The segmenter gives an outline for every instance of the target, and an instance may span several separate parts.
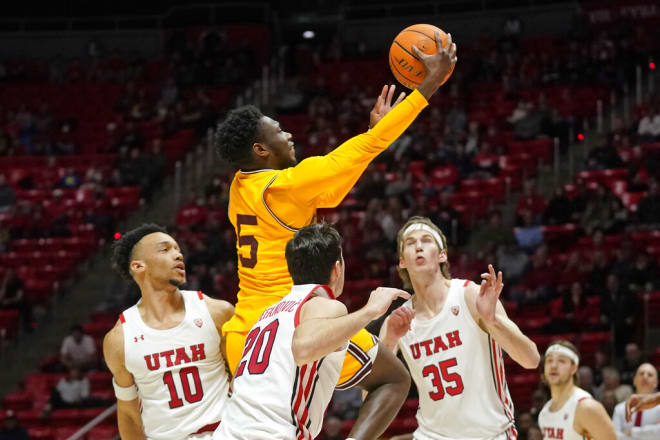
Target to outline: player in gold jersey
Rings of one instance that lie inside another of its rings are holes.
[[[402,134],[428,103],[456,62],[456,47],[449,36],[448,44],[430,56],[416,51],[424,66],[427,74],[422,84],[407,97],[402,93],[393,104],[394,86],[385,86],[370,114],[370,130],[350,139],[325,156],[309,157],[297,163],[291,134],[283,131],[278,122],[264,115],[254,105],[234,109],[219,126],[215,134],[215,146],[219,155],[238,169],[231,185],[229,197],[229,217],[235,229],[237,240],[239,291],[234,315],[223,327],[223,339],[226,343],[227,362],[231,371],[235,371],[242,354],[247,333],[265,310],[288,293],[292,285],[285,258],[285,247],[296,231],[316,221],[316,209],[338,206],[372,160]],[[347,388],[357,385],[369,392],[351,435],[356,438],[374,438],[382,434],[398,411],[393,394],[406,393],[410,379],[402,364],[367,331],[363,329],[351,339],[337,389]]]

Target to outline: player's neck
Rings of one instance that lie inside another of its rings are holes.
[[[552,402],[551,409],[556,410],[560,409],[572,395],[576,387],[572,381],[567,381],[564,385],[551,386],[551,394]]]
[[[429,277],[419,276],[411,280],[415,294],[413,299],[416,316],[423,319],[429,319],[435,316],[441,312],[446,301],[448,295],[450,284],[450,280],[445,279],[441,273],[438,272]]]
[[[169,286],[166,288],[155,288],[150,285],[141,285],[142,301],[139,308],[144,321],[148,324],[154,324],[161,323],[165,324],[175,316],[176,312],[185,311],[183,298],[178,288],[174,286]]]

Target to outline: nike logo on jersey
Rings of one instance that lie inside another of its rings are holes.
[[[151,371],[157,371],[161,366],[161,358],[165,361],[165,367],[171,367],[177,365],[190,363],[205,359],[206,357],[203,343],[195,345],[191,345],[187,351],[186,346],[144,356],[147,368]]]
[[[563,440],[563,428],[545,427],[543,428],[544,434],[544,439],[554,439]]]
[[[459,331],[455,329],[455,331],[446,333],[443,341],[443,337],[439,336],[410,345],[411,352],[414,359],[419,359],[422,355],[429,356],[441,350],[445,351],[451,348],[462,345],[462,340],[461,342]],[[421,349],[422,346],[424,350]]]

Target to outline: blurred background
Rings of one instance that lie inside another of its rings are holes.
[[[372,163],[341,206],[318,214],[336,225],[343,236],[347,270],[344,300],[351,311],[363,305],[374,286],[401,286],[396,270],[396,232],[411,215],[429,216],[448,236],[452,277],[476,280],[489,262],[504,272],[505,288],[502,296],[508,315],[544,350],[558,336],[576,343],[582,353],[581,386],[595,395],[610,412],[633,391],[631,378],[644,360],[660,366],[660,117],[656,65],[660,60],[660,8],[651,0],[596,2],[537,0],[445,0],[402,3],[345,1],[223,2],[188,5],[180,1],[161,1],[157,7],[140,2],[10,2],[0,18],[0,361],[0,438],[67,439],[113,439],[117,433],[111,377],[101,357],[102,336],[116,323],[117,314],[137,301],[140,291],[109,271],[109,243],[146,220],[165,224],[184,250],[190,288],[234,303],[237,290],[235,234],[227,218],[228,188],[234,172],[217,158],[209,140],[212,128],[235,106],[253,102],[293,134],[298,158],[327,153],[346,139],[367,129],[369,112],[384,84],[395,84],[388,65],[388,48],[399,30],[414,23],[431,23],[452,34],[460,55],[455,72],[408,131]],[[515,404],[521,440],[537,438],[536,415],[549,396],[538,371],[525,371],[506,357],[508,385]],[[336,394],[327,415],[323,439],[345,438],[361,403],[359,391]],[[417,394],[413,385],[408,399],[386,436],[410,432],[416,427]]]

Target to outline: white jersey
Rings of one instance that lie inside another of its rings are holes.
[[[501,349],[488,333],[483,331],[471,315],[464,297],[464,290],[469,282],[452,278],[445,305],[439,314],[428,320],[413,319],[410,330],[400,339],[398,343],[418,390],[420,404],[416,415],[418,426],[413,436],[415,440],[515,438],[514,409],[506,382]],[[405,305],[412,308],[412,298]]]
[[[165,330],[157,330],[149,327],[143,322],[136,304],[123,312],[120,316],[124,337],[125,365],[134,378],[141,404],[141,414],[146,436],[150,439],[174,440],[187,438],[194,434],[213,431],[220,420],[220,416],[228,397],[228,378],[225,367],[225,362],[220,351],[220,337],[206,305],[201,292],[181,291],[185,307],[185,317],[178,326]]]
[[[557,440],[585,440],[584,436],[575,431],[574,426],[575,415],[578,403],[583,400],[592,398],[591,394],[580,388],[574,387],[573,393],[558,411],[551,411],[550,407],[553,401],[551,400],[546,403],[539,414],[538,420],[538,424],[543,434],[544,440],[550,439]]]
[[[660,439],[660,405],[647,410],[637,412],[632,415],[630,423],[625,420],[625,401],[616,405],[612,419],[618,438],[622,440],[655,440]],[[626,431],[630,431],[630,436],[625,435]]]
[[[266,310],[248,334],[242,358],[238,365],[234,378],[232,396],[223,415],[227,423],[222,423],[214,435],[214,439],[276,440],[281,439],[312,439],[318,435],[322,427],[323,416],[331,398],[341,371],[346,350],[346,346],[314,362],[301,366],[296,365],[292,351],[293,335],[298,324],[301,306],[310,298],[313,292],[334,299],[331,290],[325,286],[305,285],[294,285],[290,293],[277,303]]]

